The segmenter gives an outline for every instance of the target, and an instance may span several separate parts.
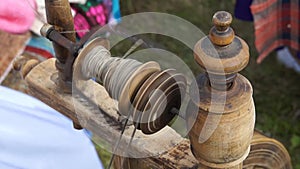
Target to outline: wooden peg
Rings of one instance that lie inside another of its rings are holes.
[[[17,71],[20,71],[21,75],[21,77],[25,79],[25,78],[30,71],[37,65],[41,62],[36,59],[29,58],[22,56],[20,56],[16,58],[13,63],[13,69]]]

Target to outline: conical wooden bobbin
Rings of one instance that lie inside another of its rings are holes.
[[[209,35],[201,39],[195,46],[194,52],[195,60],[201,67],[205,69],[206,73],[197,77],[197,83],[199,90],[200,100],[191,100],[190,105],[199,107],[199,111],[197,117],[196,122],[190,126],[193,120],[187,117],[187,125],[192,128],[189,133],[189,137],[191,142],[191,150],[198,161],[203,168],[223,168],[238,169],[242,168],[242,163],[249,153],[250,149],[250,144],[253,134],[255,118],[255,110],[252,97],[252,88],[250,82],[244,77],[237,73],[247,65],[249,58],[248,46],[244,41],[235,35],[230,25],[232,18],[228,12],[220,11],[213,16],[214,27],[210,31]]]

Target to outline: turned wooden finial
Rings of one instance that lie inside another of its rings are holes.
[[[220,11],[216,13],[215,13],[212,20],[214,25],[210,31],[209,36],[209,37],[213,44],[221,46],[229,45],[233,41],[234,37],[234,32],[230,25],[232,21],[232,17],[230,13],[224,11]]]
[[[192,97],[189,107],[196,106],[199,110],[195,121],[194,116],[187,116],[187,124],[191,129],[189,133],[191,148],[193,154],[199,162],[199,165],[203,168],[213,168],[242,169],[242,164],[250,150],[250,142],[253,135],[255,116],[254,106],[252,96],[252,88],[250,82],[244,77],[238,73],[246,66],[249,60],[249,53],[247,44],[241,39],[233,34],[234,32],[230,25],[232,18],[228,12],[220,11],[213,16],[213,20],[214,25],[208,36],[204,37],[196,43],[194,50],[194,57],[196,61],[207,73],[201,74],[197,77],[197,83],[200,98],[196,99]],[[194,91],[190,91],[192,94]]]
[[[231,87],[232,83],[238,72],[245,68],[248,63],[249,59],[249,49],[247,44],[241,39],[235,35],[233,30],[230,26],[232,21],[232,17],[230,13],[223,11],[219,11],[214,15],[212,20],[214,24],[209,33],[209,35],[203,38],[195,45],[194,52],[194,57],[196,61],[201,67],[205,69],[209,77],[210,83],[213,88],[221,90],[227,90]]]

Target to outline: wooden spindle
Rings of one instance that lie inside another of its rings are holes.
[[[252,88],[250,82],[244,77],[238,73],[246,66],[249,60],[249,53],[247,44],[241,39],[235,35],[230,25],[232,18],[228,12],[220,11],[213,16],[214,27],[210,31],[209,35],[203,38],[195,45],[194,54],[195,60],[201,67],[205,69],[206,73],[202,74],[197,77],[197,83],[199,90],[200,100],[192,99],[189,105],[199,107],[197,118],[195,123],[191,124],[193,120],[188,118],[187,122],[191,129],[189,133],[189,137],[191,142],[191,149],[194,155],[199,162],[202,168],[220,168],[241,169],[243,160],[246,158],[250,150],[250,144],[253,134],[255,119],[255,114],[254,105],[252,97]]]

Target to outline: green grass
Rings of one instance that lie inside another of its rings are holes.
[[[235,18],[232,25],[236,34],[244,39],[249,44],[251,57],[248,67],[240,73],[245,76],[251,81],[254,91],[254,97],[256,109],[256,128],[262,131],[269,136],[277,139],[283,143],[289,152],[293,163],[294,168],[300,168],[300,126],[299,122],[300,116],[300,75],[291,70],[286,68],[277,62],[275,57],[275,53],[270,54],[260,65],[255,62],[258,55],[255,49],[254,42],[254,36],[253,23],[240,21]],[[206,34],[207,34],[212,25],[211,22],[212,15],[219,10],[225,10],[233,13],[235,0],[228,0],[224,1],[214,0],[184,0],[186,1],[170,0],[164,1],[158,0],[144,1],[138,0],[134,1],[129,0],[125,1],[121,1],[121,5],[122,15],[126,15],[141,12],[161,12],[173,14],[189,21],[198,27]],[[187,63],[196,74],[200,72],[199,66],[194,62],[191,50],[175,40],[170,39],[166,37],[149,35],[144,36],[160,43],[166,48],[179,56]],[[116,47],[115,53],[120,54],[124,53],[121,47]]]

